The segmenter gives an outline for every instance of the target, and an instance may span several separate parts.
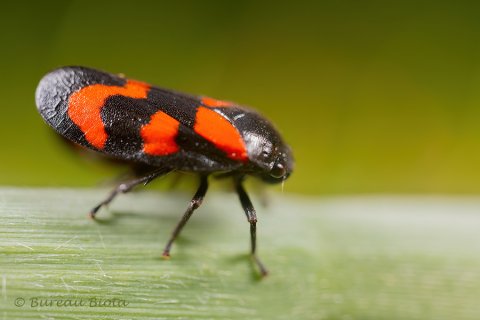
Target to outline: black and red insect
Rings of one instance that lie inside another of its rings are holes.
[[[41,79],[36,91],[36,104],[41,115],[52,128],[64,137],[76,143],[114,158],[146,166],[150,171],[118,185],[108,197],[91,210],[92,219],[101,207],[111,202],[117,194],[127,192],[137,185],[145,184],[158,177],[174,171],[199,173],[200,184],[185,213],[173,232],[163,252],[163,257],[169,257],[172,244],[194,211],[201,203],[207,191],[209,175],[231,177],[250,226],[251,242],[251,253],[263,276],[267,271],[256,255],[256,227],[257,219],[255,210],[242,184],[246,176],[254,176],[268,183],[280,183],[289,177],[293,168],[293,159],[291,151],[270,122],[254,111],[231,102],[217,100],[207,97],[197,97],[160,88],[138,81],[84,67],[63,67],[50,72]]]

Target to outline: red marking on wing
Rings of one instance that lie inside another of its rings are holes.
[[[234,103],[227,101],[218,100],[213,98],[207,97],[202,97],[201,101],[202,105],[209,107],[214,107],[212,108],[219,107],[230,107],[230,106],[234,105]]]
[[[68,115],[73,122],[81,129],[84,134],[87,141],[93,146],[100,150],[104,148],[106,141],[108,137],[103,123],[101,117],[101,110],[105,103],[106,99],[114,95],[120,95],[132,98],[146,98],[150,87],[149,85],[138,81],[128,80],[123,87],[98,84],[87,86],[72,94],[69,99],[68,110]]]
[[[241,136],[237,129],[225,118],[213,110],[203,107],[198,107],[194,127],[195,132],[211,142],[219,149],[225,152],[229,158],[240,161],[247,161],[248,159],[247,151],[245,145]]]
[[[144,143],[143,151],[147,154],[155,156],[159,156],[171,154],[176,152],[180,149],[175,140],[175,139],[178,134],[179,122],[162,111],[159,111],[152,115],[150,122],[141,128],[140,133]]]

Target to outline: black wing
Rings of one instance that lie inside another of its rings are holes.
[[[40,82],[36,92],[36,99],[38,110],[47,123],[63,136],[76,143],[116,158],[141,162],[155,166],[167,166],[175,169],[197,171],[233,170],[241,166],[241,162],[230,157],[214,143],[195,132],[195,121],[198,108],[202,103],[200,99],[189,95],[154,87],[118,76],[83,67],[65,67],[53,71],[45,76]],[[145,152],[145,138],[142,134],[142,128],[152,122],[152,116],[162,113],[178,122],[177,130],[173,141],[163,141],[162,129],[158,127],[160,134],[154,137],[158,143],[173,143],[177,145],[176,151],[153,154]]]

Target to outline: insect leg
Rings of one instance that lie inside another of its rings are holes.
[[[200,178],[200,185],[195,194],[190,202],[189,206],[181,219],[175,228],[167,244],[164,249],[162,256],[166,258],[170,257],[170,250],[173,243],[193,213],[201,204],[207,191],[208,187],[208,179],[206,175],[202,175]]]
[[[127,193],[136,186],[140,184],[146,185],[151,181],[159,176],[165,175],[172,170],[167,168],[162,168],[155,171],[149,173],[141,177],[130,180],[119,184],[109,195],[106,199],[101,202],[90,211],[90,218],[94,219],[99,209],[104,206],[109,204],[119,193]]]
[[[248,196],[242,184],[242,178],[238,179],[235,179],[235,187],[241,203],[247,217],[248,221],[250,224],[251,248],[251,255],[258,267],[262,276],[267,276],[268,272],[264,265],[257,256],[256,251],[256,226],[257,220],[256,213],[251,201]]]

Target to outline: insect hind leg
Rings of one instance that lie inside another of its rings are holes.
[[[97,212],[104,206],[108,205],[118,194],[122,193],[126,193],[132,190],[136,186],[141,184],[146,185],[154,179],[160,176],[162,176],[172,171],[171,169],[167,168],[161,168],[149,173],[131,180],[120,183],[109,195],[109,196],[102,201],[97,205],[90,211],[89,216],[93,219],[95,219]]]

